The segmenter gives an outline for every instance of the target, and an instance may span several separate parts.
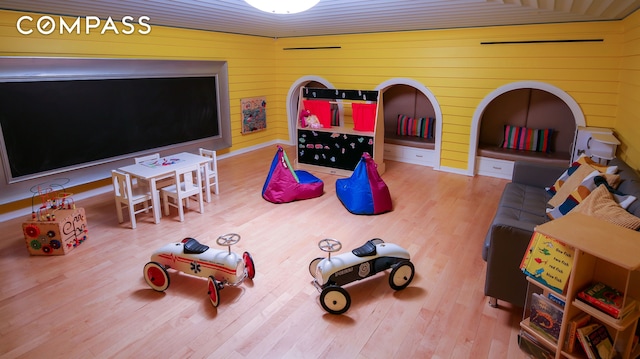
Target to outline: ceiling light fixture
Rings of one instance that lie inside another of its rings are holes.
[[[245,0],[246,3],[262,11],[277,14],[294,14],[308,10],[317,4],[321,0]]]

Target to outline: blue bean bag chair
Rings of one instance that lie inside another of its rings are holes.
[[[286,203],[294,201],[315,198],[321,196],[324,192],[324,182],[307,171],[293,169],[283,148],[278,145],[278,149],[274,157],[267,177],[263,186],[262,193],[263,198],[268,201],[274,203]]]
[[[361,158],[354,171],[350,177],[336,180],[336,194],[348,211],[354,214],[379,214],[391,211],[393,208],[389,189],[378,173],[376,164],[368,153],[364,153]]]

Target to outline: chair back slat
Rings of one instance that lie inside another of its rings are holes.
[[[142,162],[156,160],[160,159],[160,155],[159,153],[156,153],[152,154],[143,156],[135,157],[134,160],[136,164],[138,164]]]
[[[116,197],[121,199],[127,203],[131,197],[132,199],[131,179],[129,174],[123,173],[112,169],[112,176],[115,195]]]
[[[211,202],[211,189],[213,189],[215,194],[219,194],[218,180],[217,161],[217,155],[215,150],[211,150],[203,148],[199,148],[199,155],[213,159],[207,163],[203,168],[202,172],[204,184],[204,190],[207,196],[207,202]]]
[[[183,197],[198,193],[201,189],[200,185],[201,181],[201,177],[198,164],[193,166],[187,167],[175,171],[176,190],[181,195],[178,197]]]

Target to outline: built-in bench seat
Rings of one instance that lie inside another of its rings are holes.
[[[392,144],[396,145],[412,147],[433,150],[435,147],[435,139],[427,139],[411,136],[403,136],[392,133],[385,133],[385,138],[384,142],[388,144]]]
[[[419,163],[425,165],[432,165],[433,150],[435,149],[435,138],[424,138],[415,136],[399,135],[397,130],[399,114],[414,118],[435,118],[435,110],[426,95],[414,87],[409,85],[399,84],[390,87],[384,92],[383,97],[385,144],[392,145],[386,147],[392,148],[396,146],[403,146],[398,148],[394,148],[391,154],[385,150],[385,156],[389,155],[395,160],[412,163]],[[405,150],[400,149],[404,146]]]
[[[553,94],[542,90],[529,88],[522,88],[507,92],[497,97],[486,106],[480,122],[480,132],[477,151],[477,156],[487,158],[508,161],[524,160],[524,161],[559,165],[566,166],[570,163],[572,147],[577,128],[573,114],[567,104],[561,99]],[[502,148],[506,125],[540,130],[545,129],[552,129],[549,152],[539,152]]]
[[[537,163],[561,166],[566,166],[570,163],[571,155],[569,152],[553,152],[549,153],[517,150],[511,149],[506,149],[498,146],[482,145],[478,147],[477,154],[478,156],[503,160],[512,161],[520,161],[524,160]]]

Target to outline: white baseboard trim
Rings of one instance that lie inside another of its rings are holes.
[[[267,147],[279,144],[288,145],[293,145],[289,141],[277,140],[274,140],[263,143],[257,145],[244,148],[224,154],[219,155],[217,159],[222,159],[232,157],[238,155],[243,154]]]
[[[291,145],[291,142],[279,140],[274,140],[254,146],[243,148],[239,150],[229,152],[229,153],[218,156],[218,160],[250,152],[259,149],[280,144]],[[75,202],[112,191],[113,189],[111,185],[107,185],[102,187],[78,193],[73,195],[74,201]],[[5,213],[0,214],[0,221],[4,221],[20,217],[24,217],[25,221],[31,219],[32,208],[28,207]]]
[[[473,176],[473,174],[469,172],[470,171],[464,169],[454,168],[443,166],[441,166],[433,169],[439,171],[457,174],[474,177]]]
[[[112,191],[113,189],[112,185],[109,185],[78,193],[73,195],[74,202],[75,202],[98,195],[106,193]],[[22,209],[16,210],[8,213],[0,214],[0,221],[3,221],[20,217],[24,217],[25,221],[31,219],[32,208],[24,208]],[[38,197],[37,201],[41,200]]]

